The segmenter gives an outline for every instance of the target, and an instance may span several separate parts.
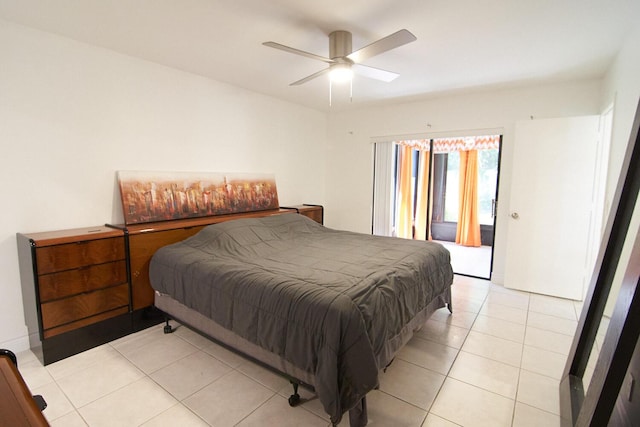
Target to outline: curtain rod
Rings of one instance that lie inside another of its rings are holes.
[[[412,134],[405,134],[381,136],[375,136],[370,138],[370,143],[389,142],[401,140],[426,139],[438,138],[455,137],[484,136],[482,135],[503,135],[504,131],[504,127],[500,127],[496,128],[474,129],[457,130],[434,132],[428,132]]]

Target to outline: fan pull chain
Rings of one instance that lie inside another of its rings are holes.
[[[329,83],[329,105],[331,108],[332,104],[332,88],[333,82],[330,78]],[[350,79],[349,83],[350,87],[350,103],[352,103],[353,99],[353,79]]]
[[[352,103],[353,95],[353,78],[350,78],[349,83],[350,81],[350,103]]]

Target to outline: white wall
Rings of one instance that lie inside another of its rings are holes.
[[[327,192],[326,214],[328,226],[362,232],[371,232],[372,187],[372,170],[373,166],[371,138],[385,135],[424,134],[485,128],[503,128],[503,144],[495,248],[493,281],[501,284],[504,276],[504,258],[508,221],[511,166],[514,142],[514,127],[516,121],[529,119],[531,115],[537,118],[561,117],[600,114],[601,80],[589,80],[561,84],[533,86],[521,88],[487,91],[449,96],[418,102],[362,109],[355,111],[329,115],[329,145],[327,177],[327,189],[341,189]]]
[[[122,221],[115,180],[116,170],[204,171],[217,172],[258,172],[275,173],[281,204],[325,203],[326,114],[193,75],[0,20],[0,182],[2,186],[2,207],[0,215],[0,347],[19,351],[28,347],[23,315],[15,236],[15,232],[32,232],[89,226]]]
[[[607,206],[611,205],[613,195],[619,178],[620,170],[628,144],[631,129],[640,98],[640,27],[636,27],[628,36],[625,43],[619,52],[615,60],[604,78],[602,103],[603,107],[614,101],[614,114],[609,169]],[[605,314],[611,315],[631,252],[635,238],[627,238],[619,262],[619,267],[613,283]],[[629,236],[634,236],[640,231],[640,208],[637,202],[629,229]]]
[[[609,207],[619,176],[619,172],[629,140],[630,131],[640,96],[640,27],[636,26],[629,35],[603,80],[602,109],[614,102],[614,114],[610,157],[609,162],[608,194],[607,205]]]

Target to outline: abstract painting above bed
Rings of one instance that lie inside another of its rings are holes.
[[[338,423],[343,414],[357,405],[369,391],[378,386],[378,372],[387,365],[425,319],[423,315],[450,302],[450,288],[453,278],[448,251],[436,243],[367,235],[329,229],[301,215],[290,214],[230,221],[209,226],[187,240],[159,249],[153,257],[150,266],[151,284],[156,291],[169,296],[243,338],[277,355],[310,375],[319,398],[334,423]]]
[[[125,222],[126,225],[178,219],[277,209],[279,205],[275,177],[270,174],[259,174],[188,172],[160,172],[118,171],[117,174]]]

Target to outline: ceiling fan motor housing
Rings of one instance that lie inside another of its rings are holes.
[[[352,34],[347,31],[338,30],[333,32],[329,34],[329,53],[330,53],[329,57],[334,60],[347,59],[346,56],[352,53]]]

